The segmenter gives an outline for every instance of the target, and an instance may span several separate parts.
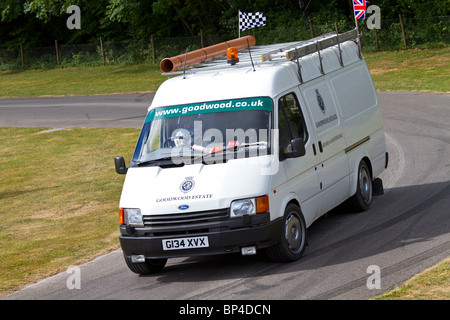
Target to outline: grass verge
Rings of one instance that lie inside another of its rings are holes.
[[[75,128],[47,133],[41,133],[42,128],[0,128],[0,170],[2,174],[0,186],[0,215],[2,219],[2,228],[0,228],[0,295],[16,290],[26,284],[61,271],[73,264],[77,264],[118,247],[118,203],[124,177],[115,173],[113,157],[117,155],[123,155],[129,160],[138,136],[138,129],[98,128]]]
[[[44,96],[105,94],[156,91],[159,86],[167,77],[162,76],[158,65],[144,64],[140,65],[118,65],[83,67],[61,68],[41,70],[30,70],[0,71],[0,97],[21,97]],[[399,90],[414,91],[425,91],[445,93],[450,93],[450,47],[423,49],[416,49],[400,51],[372,52],[363,53],[368,65],[377,89],[383,91]]]
[[[373,52],[364,54],[374,82],[377,90],[384,91],[420,91],[446,93],[450,93],[450,46],[445,48],[427,49],[415,49],[399,51]]]
[[[450,258],[446,258],[438,264],[413,277],[402,285],[373,299],[375,300],[450,300]]]
[[[146,64],[139,65],[121,65],[82,67],[61,68],[38,70],[26,70],[0,71],[0,97],[23,97],[46,96],[83,95],[123,93],[156,91],[159,86],[167,77],[161,76],[161,72],[158,65]]]

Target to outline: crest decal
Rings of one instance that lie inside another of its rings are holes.
[[[325,105],[323,100],[320,94],[318,89],[315,89],[315,93],[316,93],[317,100],[319,107],[324,115],[325,115]]]
[[[182,182],[180,186],[180,190],[184,193],[187,193],[193,189],[195,185],[195,183],[193,179],[193,177],[186,177],[184,181]]]

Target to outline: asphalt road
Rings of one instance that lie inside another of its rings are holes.
[[[142,94],[128,94],[81,96],[57,97],[23,98],[0,99],[0,126],[65,128],[70,127],[123,127],[140,128],[143,123],[147,110],[153,98],[153,93],[144,93]]]
[[[421,93],[400,93],[378,92],[384,118],[387,146],[390,157],[389,168],[382,174],[386,194],[375,198],[370,210],[363,213],[349,213],[342,209],[334,210],[314,223],[308,230],[309,245],[300,261],[286,264],[271,263],[262,255],[246,257],[235,255],[171,259],[162,273],[152,276],[138,276],[127,269],[120,250],[107,254],[80,266],[80,288],[69,289],[72,273],[64,272],[41,281],[4,298],[9,299],[187,299],[205,300],[304,299],[368,299],[391,289],[450,255],[450,95]],[[119,126],[140,127],[147,107],[152,99],[151,94],[84,97],[21,99],[0,99],[0,126],[47,126],[56,128],[72,126]],[[374,276],[380,274],[379,290]]]

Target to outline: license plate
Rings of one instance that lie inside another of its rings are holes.
[[[174,250],[183,249],[200,248],[204,248],[209,247],[208,237],[207,236],[203,236],[201,237],[180,238],[174,239],[168,239],[162,240],[163,250]]]

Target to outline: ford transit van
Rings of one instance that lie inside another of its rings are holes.
[[[240,51],[239,62],[234,64],[221,59],[187,70],[165,81],[156,92],[142,127],[134,153],[128,167],[122,157],[115,157],[116,171],[126,175],[120,200],[120,242],[126,263],[133,272],[143,274],[159,272],[164,268],[168,258],[233,253],[248,255],[264,250],[273,261],[294,261],[300,258],[307,244],[307,229],[316,219],[346,200],[358,210],[369,210],[374,194],[382,189],[381,179],[375,180],[388,165],[382,118],[375,89],[368,68],[356,42],[348,39],[356,36],[356,31],[340,35],[328,35],[295,44],[284,44],[282,48],[258,46]]]

